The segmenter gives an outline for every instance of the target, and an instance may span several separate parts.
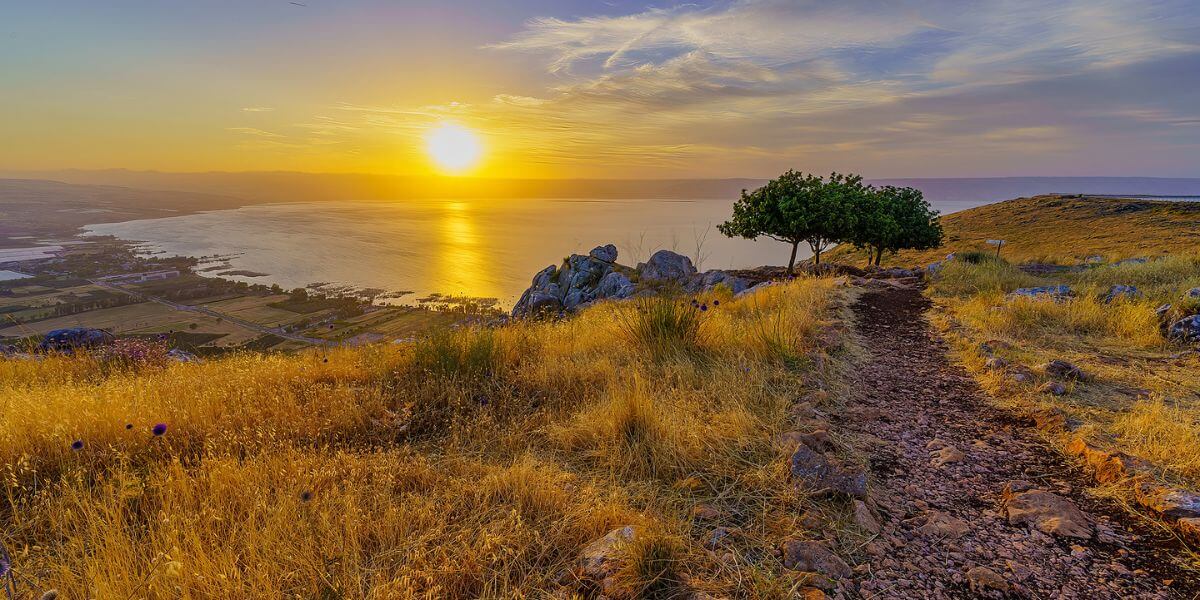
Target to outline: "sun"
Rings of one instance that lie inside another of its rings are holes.
[[[445,122],[430,130],[426,137],[427,151],[430,157],[442,170],[452,173],[461,173],[477,165],[481,158],[483,150],[479,136],[471,130],[457,123]]]

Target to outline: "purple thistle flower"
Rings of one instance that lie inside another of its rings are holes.
[[[312,491],[302,491],[299,497],[301,501],[307,503],[312,499],[313,495]]]
[[[8,577],[11,571],[11,564],[10,560],[6,554],[3,554],[0,550],[0,578]]]
[[[719,300],[715,299],[712,302],[714,306],[718,306],[720,304]]]
[[[154,425],[152,429],[152,434],[157,437],[165,434],[168,428],[167,424],[163,423],[159,423]]]
[[[707,311],[708,309],[708,308],[706,304],[701,304],[700,307],[699,307],[701,311]]]
[[[73,451],[78,451],[84,448],[84,442],[81,440],[75,440],[70,446]]]

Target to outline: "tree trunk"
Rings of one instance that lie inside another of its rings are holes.
[[[801,243],[798,241],[792,243],[793,244],[789,261],[788,266],[787,273],[790,277],[794,272],[794,265],[799,243]]]

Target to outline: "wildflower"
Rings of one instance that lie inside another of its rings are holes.
[[[11,570],[11,562],[6,554],[0,554],[0,578],[6,577],[10,574]]]
[[[77,451],[81,450],[84,446],[84,442],[81,440],[75,440],[70,446],[72,450]]]
[[[127,423],[125,426],[125,429],[128,430],[132,430],[134,427],[135,426],[131,423]]]
[[[715,299],[711,302],[714,306],[718,306],[720,304],[719,300]]]
[[[328,363],[328,358],[326,357],[327,358],[323,358],[323,363]]]
[[[702,311],[707,311],[708,309],[708,308],[706,304],[701,304],[699,308]]]
[[[163,423],[159,423],[153,426],[152,431],[153,435],[157,437],[165,434],[168,428],[167,424]]]
[[[308,503],[312,498],[314,494],[310,491],[304,491],[300,493],[299,499],[303,502]]]

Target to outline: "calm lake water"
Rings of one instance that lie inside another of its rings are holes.
[[[621,263],[633,265],[658,249],[669,248],[697,259],[701,269],[753,267],[787,262],[789,246],[763,238],[757,241],[724,238],[714,227],[730,216],[731,200],[617,200],[489,199],[277,204],[255,206],[175,217],[88,226],[87,232],[143,242],[148,251],[196,257],[222,255],[231,270],[266,274],[260,277],[226,276],[234,279],[267,284],[277,283],[287,289],[321,282],[415,293],[404,300],[435,293],[497,298],[505,306],[511,306],[528,285],[534,273],[572,253],[583,253],[600,244],[616,243]],[[932,198],[932,203],[944,214],[997,200],[982,194],[980,199]]]

